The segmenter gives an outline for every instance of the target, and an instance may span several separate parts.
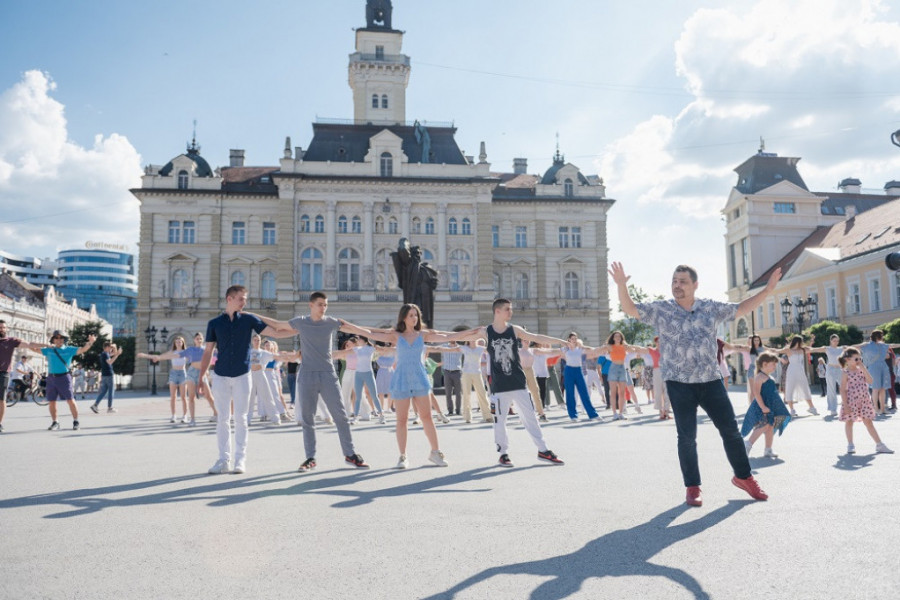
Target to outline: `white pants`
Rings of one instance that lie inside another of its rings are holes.
[[[260,416],[265,416],[271,419],[275,417],[280,413],[273,397],[269,380],[264,370],[250,372],[252,384],[252,388],[250,396],[252,402],[253,397],[256,397],[258,405],[257,409]],[[252,418],[252,411],[248,406],[248,418]]]
[[[838,407],[837,396],[839,392],[839,387],[842,376],[842,369],[838,366],[826,366],[826,378],[827,400],[828,410],[831,411],[836,412]]]
[[[249,432],[247,419],[250,400],[251,378],[250,373],[234,377],[215,376],[211,378],[211,385],[218,416],[216,430],[219,453],[219,459],[230,463],[232,449],[230,427],[231,407],[233,401],[235,426],[235,464],[245,461]]]
[[[284,405],[282,404],[280,391],[281,384],[281,380],[277,371],[273,369],[266,369],[265,371],[267,380],[268,380],[276,413],[276,415],[282,415],[285,411]]]
[[[589,394],[590,394],[592,386],[596,387],[599,392],[600,397],[605,403],[605,391],[599,374],[596,369],[587,369],[585,376],[585,381]]]
[[[356,369],[345,369],[342,376],[341,385],[341,393],[344,403],[347,415],[353,414],[353,410],[354,408],[352,400],[355,384],[355,379]]]
[[[671,404],[669,400],[665,384],[662,378],[661,368],[655,367],[652,374],[654,395],[654,408],[657,410],[664,410],[667,412],[671,411]]]
[[[491,402],[494,413],[494,423],[493,427],[495,440],[499,454],[504,454],[508,452],[509,444],[506,427],[507,416],[511,405],[515,403],[517,412],[522,423],[540,452],[547,451],[547,447],[528,391],[523,389],[495,394],[491,395]]]

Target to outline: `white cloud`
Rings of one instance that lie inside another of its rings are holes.
[[[47,74],[34,70],[25,73],[21,80],[0,94],[0,204],[3,208],[0,226],[4,250],[19,254],[54,257],[57,250],[82,246],[88,238],[126,244],[135,250],[139,221],[138,202],[127,190],[140,184],[140,156],[125,137],[117,134],[95,136],[92,147],[85,148],[68,139],[64,106],[51,95],[57,86]]]
[[[688,19],[676,44],[675,70],[693,96],[676,115],[656,115],[635,126],[630,133],[610,144],[595,165],[606,181],[611,195],[621,200],[614,210],[614,220],[639,221],[659,231],[678,224],[692,227],[692,236],[660,234],[658,242],[671,243],[685,262],[709,263],[713,254],[722,265],[719,273],[706,273],[705,293],[721,298],[725,287],[723,225],[717,217],[736,179],[732,170],[757,150],[759,137],[765,138],[767,151],[804,158],[799,172],[814,191],[831,191],[842,177],[862,178],[864,188],[879,189],[889,179],[900,179],[900,152],[888,143],[888,135],[897,128],[896,111],[900,110],[900,98],[889,95],[894,74],[900,69],[900,24],[883,20],[885,5],[881,0],[761,0],[753,4],[713,10],[701,9]],[[667,284],[671,267],[665,260],[666,265],[640,265],[636,278]],[[613,255],[617,236],[610,234]]]

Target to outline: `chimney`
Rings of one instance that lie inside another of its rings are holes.
[[[517,175],[522,174],[527,174],[527,158],[514,158],[513,163],[513,173]]]
[[[854,204],[849,204],[845,206],[845,214],[846,220],[852,219],[856,216],[857,212],[857,208]]]
[[[861,191],[861,180],[854,178],[845,178],[837,185],[842,193],[848,193],[859,194]]]
[[[245,150],[241,149],[230,149],[230,167],[244,167],[244,160]]]
[[[900,196],[900,181],[893,180],[888,182],[884,186],[884,190],[886,195],[893,196]]]

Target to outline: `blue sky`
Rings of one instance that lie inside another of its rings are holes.
[[[439,2],[430,0],[394,0],[394,26],[405,31],[404,50],[414,65],[407,96],[407,118],[456,122],[460,147],[474,155],[483,140],[494,170],[511,170],[513,157],[528,157],[530,173],[549,167],[558,134],[566,159],[606,180],[608,195],[617,200],[609,219],[610,259],[623,261],[637,285],[666,294],[672,265],[684,261],[700,268],[702,292],[720,298],[725,287],[724,228],[718,213],[735,181],[732,169],[756,151],[762,135],[769,151],[803,158],[799,168],[811,190],[830,191],[842,177],[859,177],[866,188],[880,189],[888,179],[900,179],[900,152],[888,143],[888,133],[900,127],[900,13],[890,3],[873,0],[611,2],[600,0],[508,0]],[[347,82],[347,57],[353,50],[353,27],[364,26],[364,0],[234,2],[66,2],[48,1],[0,3],[0,228],[4,250],[43,257],[97,238],[136,245],[138,208],[127,189],[137,185],[143,165],[164,163],[184,150],[195,118],[202,153],[213,166],[226,165],[230,148],[245,148],[249,165],[276,165],[287,135],[295,145],[307,146],[315,117],[352,117],[351,94]]]

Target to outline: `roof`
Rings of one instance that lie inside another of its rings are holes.
[[[799,173],[796,166],[800,159],[796,157],[780,157],[774,154],[759,152],[733,170],[738,174],[738,181],[735,187],[740,192],[746,194],[755,194],[782,181],[788,181],[801,188],[808,191],[808,188]]]
[[[557,151],[552,166],[547,170],[541,180],[541,184],[546,185],[553,185],[557,183],[557,174],[559,170],[566,166],[565,157],[560,154],[558,149]],[[578,172],[578,178],[580,183],[584,185],[588,185],[588,181],[579,170]]]
[[[897,196],[892,196],[881,194],[841,193],[813,192],[814,195],[824,198],[820,208],[821,214],[828,215],[844,215],[848,206],[854,206],[857,214],[867,211],[892,201]]]
[[[277,195],[278,189],[271,175],[279,171],[279,167],[273,166],[260,166],[258,167],[227,167],[219,169],[223,179],[222,190],[234,193],[259,193]]]
[[[352,162],[363,163],[370,147],[370,139],[381,131],[388,130],[402,139],[402,149],[411,164],[423,162],[438,164],[464,165],[468,164],[454,138],[456,127],[431,127],[423,124],[430,137],[430,151],[427,160],[423,160],[423,146],[416,138],[415,127],[406,125],[346,124],[314,123],[313,128],[314,133],[312,141],[303,156],[303,161],[326,162]]]
[[[805,250],[813,248],[839,250],[839,258],[835,262],[842,262],[892,246],[900,244],[900,197],[828,227],[820,226],[804,240],[784,256],[750,285],[751,289],[765,284],[775,268],[781,267],[783,273],[787,272]]]
[[[199,155],[200,148],[195,141],[188,145],[185,156],[190,159],[195,163],[196,177],[213,177],[213,172],[206,160]],[[173,161],[170,161],[159,170],[159,175],[168,177],[173,169]]]

